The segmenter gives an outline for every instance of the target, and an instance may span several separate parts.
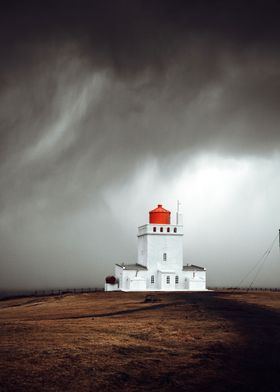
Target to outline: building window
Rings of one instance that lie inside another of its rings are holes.
[[[153,227],[153,232],[156,232],[156,227]]]
[[[151,278],[151,284],[154,284],[154,275],[152,275]]]
[[[178,284],[179,282],[179,276],[175,276],[175,283]]]
[[[161,227],[160,230],[160,232],[163,232],[163,227]]]
[[[165,253],[163,253],[163,261],[167,261],[167,254]]]
[[[166,283],[169,284],[170,284],[170,276],[167,276],[166,279]]]
[[[177,228],[174,228],[174,233],[177,233]]]
[[[168,226],[167,231],[168,232],[170,232],[170,228]]]
[[[193,278],[195,278],[195,272],[193,272]]]

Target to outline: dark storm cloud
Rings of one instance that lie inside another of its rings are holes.
[[[2,109],[4,113],[13,106],[13,114],[5,113],[2,128],[2,152],[6,150],[5,139],[13,144],[12,132],[19,133],[17,119],[24,133],[21,143],[30,142],[38,132],[38,126],[33,133],[31,123],[48,121],[55,103],[54,98],[63,73],[69,72],[69,65],[78,58],[83,68],[70,69],[68,84],[79,85],[86,72],[108,71],[112,79],[125,83],[128,91],[124,91],[128,98],[130,91],[132,98],[131,104],[122,108],[120,103],[118,115],[124,117],[133,111],[141,114],[149,100],[158,100],[159,111],[168,111],[173,134],[178,135],[178,148],[193,144],[195,149],[210,142],[227,145],[227,135],[231,146],[247,145],[249,149],[252,133],[256,138],[254,144],[257,150],[261,148],[264,132],[259,125],[259,120],[266,125],[265,140],[271,132],[271,146],[275,144],[278,132],[275,128],[278,120],[279,76],[279,42],[280,32],[278,17],[280,9],[277,2],[219,2],[150,1],[129,1],[81,2],[69,1],[37,3],[39,2],[11,2],[1,9],[1,89],[4,95]],[[184,113],[194,104],[199,109],[200,117],[191,125],[185,123]],[[161,123],[154,125],[151,141],[152,150],[157,150],[157,135],[161,135]],[[110,111],[110,96],[104,99],[102,110]],[[121,136],[131,142],[129,135],[133,130],[123,128]],[[136,140],[138,132],[146,132],[141,128],[135,128]],[[167,137],[166,148],[173,148]],[[148,148],[145,142],[143,148]],[[120,96],[120,100],[127,98]]]
[[[40,253],[44,253],[44,269],[48,268],[48,259],[59,260],[60,266],[65,266],[69,260],[75,261],[78,253],[89,261],[91,234],[98,237],[97,227],[108,230],[104,222],[113,218],[104,196],[104,190],[109,186],[121,187],[141,170],[142,166],[151,160],[159,161],[159,169],[168,177],[189,158],[206,151],[234,155],[268,155],[279,150],[280,135],[278,126],[280,119],[279,111],[280,63],[279,45],[280,33],[278,18],[280,9],[277,2],[257,1],[242,2],[128,1],[85,1],[33,2],[8,2],[2,9],[0,17],[0,101],[0,152],[1,156],[0,177],[1,194],[0,201],[2,244],[2,258],[7,275],[12,264],[16,268],[22,263],[26,271],[32,270]],[[94,204],[94,210],[102,209],[104,215],[96,215],[94,228],[86,220],[86,211]],[[75,243],[75,232],[71,225],[79,227],[81,220],[85,223],[83,238],[78,240],[74,249],[69,243]],[[94,258],[101,260],[107,238],[101,239],[95,245]],[[114,226],[108,232],[113,239]]]

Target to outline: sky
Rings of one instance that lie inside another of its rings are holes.
[[[179,199],[184,218],[184,261],[207,267],[207,285],[213,287],[235,287],[255,265],[277,235],[280,224],[280,134],[279,130],[280,116],[280,44],[279,3],[275,1],[213,1],[145,0],[63,1],[11,1],[1,6],[0,29],[0,290],[81,287],[102,287],[105,276],[113,273],[115,262],[137,262],[137,227],[148,222],[148,211],[160,203],[174,214]],[[276,243],[253,284],[259,287],[280,287],[280,251]],[[243,284],[249,286],[252,282],[256,269]]]

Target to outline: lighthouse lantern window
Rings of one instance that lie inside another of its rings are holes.
[[[153,227],[153,232],[156,232],[156,227]]]
[[[163,227],[161,227],[160,230],[160,232],[163,232]]]
[[[174,231],[174,233],[177,233],[177,228],[175,226]]]

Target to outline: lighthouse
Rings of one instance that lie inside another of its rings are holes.
[[[121,290],[124,291],[199,291],[206,290],[206,269],[197,265],[189,264],[184,265],[183,258],[183,217],[179,210],[179,203],[178,203],[175,222],[171,223],[171,212],[165,208],[160,204],[155,208],[149,212],[149,223],[142,225],[138,227],[138,253],[137,262],[133,264],[119,263],[115,265],[115,275],[106,278],[105,291]]]

